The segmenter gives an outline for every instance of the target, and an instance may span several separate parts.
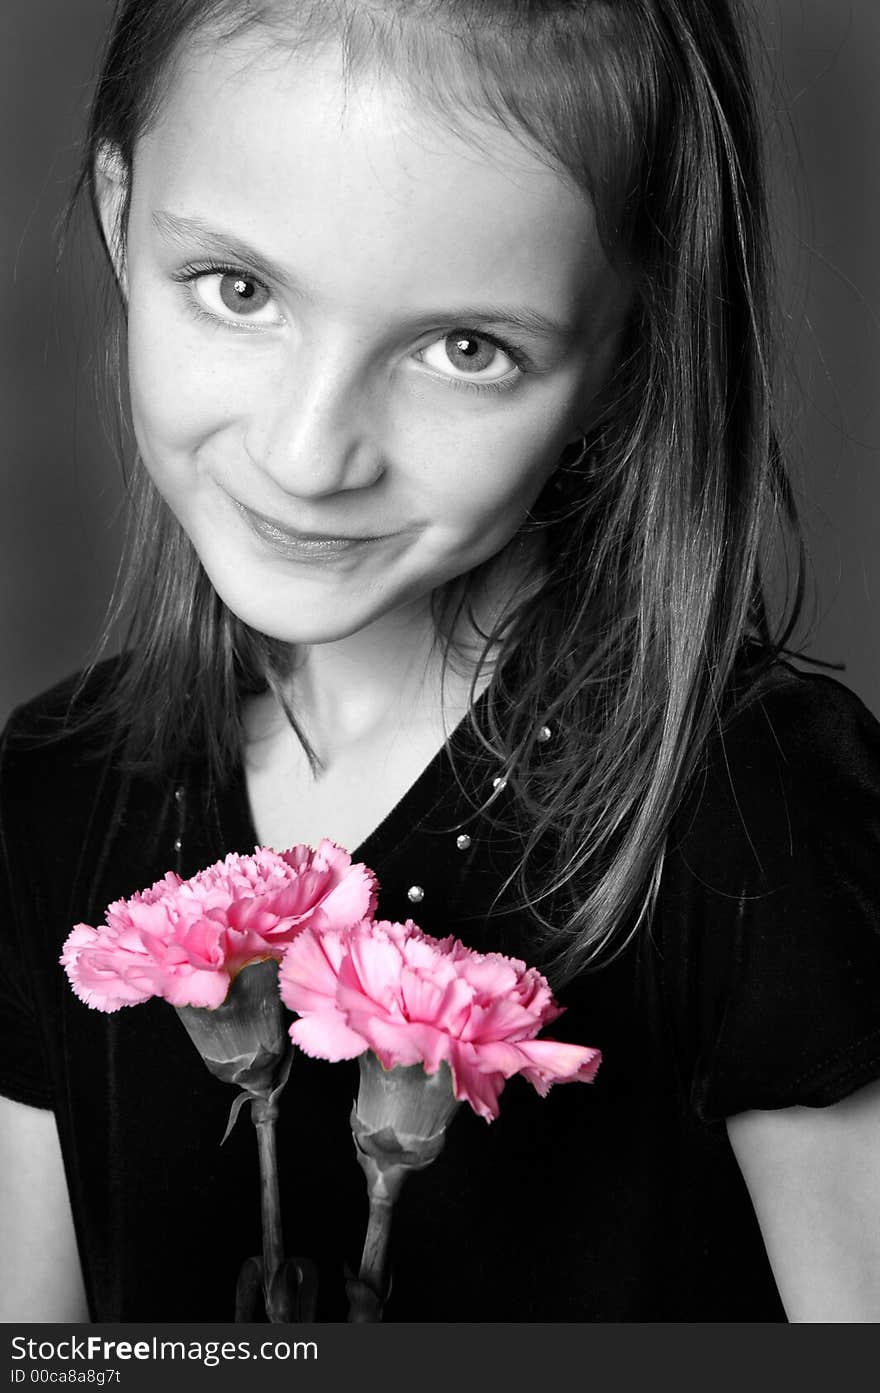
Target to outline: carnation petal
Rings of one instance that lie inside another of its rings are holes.
[[[206,971],[197,969],[169,973],[164,976],[159,994],[170,1004],[176,1007],[189,1006],[213,1009],[223,1004],[228,994],[230,983],[230,976],[224,971]]]
[[[376,906],[376,877],[364,864],[358,863],[351,866],[344,878],[322,899],[319,910],[322,917],[332,928],[347,927],[360,921],[372,913]]]
[[[92,1008],[112,1012],[125,1005],[138,1004],[149,999],[156,993],[155,975],[151,970],[152,965],[146,954],[120,950],[106,944],[97,930],[87,925],[79,924],[72,930],[64,944],[60,960],[75,994]]]
[[[593,1082],[601,1062],[601,1050],[547,1039],[517,1042],[516,1048],[528,1063],[521,1068],[523,1074],[541,1094],[554,1083],[575,1082]]]
[[[525,970],[525,964],[497,953],[468,955],[459,953],[455,955],[459,972],[471,985],[476,995],[492,998],[505,997],[516,990],[521,972]]]
[[[368,1048],[366,1040],[348,1026],[343,1015],[331,1008],[300,1018],[291,1025],[289,1031],[291,1040],[305,1053],[310,1056],[335,1062],[356,1057]]]
[[[364,1014],[347,1014],[350,1024],[369,1044],[386,1069],[420,1063],[424,1063],[425,1073],[434,1074],[442,1060],[448,1057],[450,1049],[449,1035],[426,1022],[392,1021],[365,1012]]]
[[[282,999],[289,1009],[301,1013],[325,1009],[329,1003],[335,1003],[337,993],[339,964],[344,952],[343,944],[339,934],[331,932],[319,935],[308,927],[300,933],[288,947],[281,962],[279,984]]]
[[[299,930],[273,910],[272,896],[298,877],[297,872],[270,848],[257,848],[252,856],[231,854],[185,881],[171,872],[146,890],[112,903],[106,911],[106,923],[96,929],[79,924],[69,937],[61,958],[73,987],[90,1004],[110,1011],[159,994],[174,1005],[204,1006],[212,1009],[225,1000],[232,977],[250,962],[280,956],[288,938]],[[322,871],[320,894],[328,888],[328,870]]]
[[[504,998],[476,1003],[471,1010],[467,1026],[462,1036],[476,1044],[486,1040],[514,1040],[533,1037],[545,1023],[542,1012],[532,1012],[517,999],[514,994]]]
[[[408,1019],[430,1022],[454,1035],[458,1036],[469,1020],[474,994],[466,981],[454,975],[446,981],[438,980],[440,974],[430,977],[426,973],[404,968],[401,974],[401,995],[404,1012]]]
[[[477,1067],[474,1051],[468,1047],[453,1047],[449,1063],[452,1071],[454,1092],[456,1097],[469,1103],[475,1112],[489,1122],[497,1118],[499,1111],[499,1098],[506,1080],[502,1073],[484,1071]]]
[[[402,960],[400,947],[383,930],[382,922],[363,921],[350,933],[347,954],[340,966],[340,986],[352,994],[361,996],[392,1016],[401,1016],[399,982]]]
[[[125,917],[130,925],[141,937],[148,936],[163,939],[173,930],[173,921],[169,912],[169,904],[162,900],[150,902],[133,898],[126,907],[127,912]]]
[[[521,1040],[516,1042],[496,1041],[481,1043],[473,1047],[478,1069],[492,1073],[497,1072],[508,1078],[520,1072],[543,1097],[552,1084],[572,1081],[593,1082],[601,1061],[601,1052],[594,1048],[550,1040]]]
[[[110,1014],[127,1005],[141,1004],[156,994],[153,985],[140,984],[115,976],[111,980],[105,975],[92,975],[86,971],[74,977],[69,977],[72,989],[77,997],[90,1007]]]

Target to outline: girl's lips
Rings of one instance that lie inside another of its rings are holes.
[[[379,537],[337,536],[299,532],[274,522],[233,499],[233,502],[253,533],[277,552],[291,559],[330,559],[355,552],[383,539]]]

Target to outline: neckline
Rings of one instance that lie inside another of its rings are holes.
[[[388,848],[397,848],[422,826],[442,801],[454,776],[451,752],[454,746],[460,758],[466,749],[475,743],[470,726],[472,719],[479,720],[488,702],[488,684],[402,795],[375,827],[353,848],[345,847],[352,860],[372,865],[382,860]],[[250,804],[243,757],[240,753],[230,779],[227,797],[222,800],[222,833],[228,848],[240,847],[249,855],[259,843]]]

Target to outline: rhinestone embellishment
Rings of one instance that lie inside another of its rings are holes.
[[[407,891],[407,898],[413,903],[420,903],[424,898],[425,892],[422,886],[416,885],[412,885]]]
[[[552,738],[552,731],[551,727],[545,724],[540,727],[537,733],[537,740],[542,743],[545,743]]]
[[[463,851],[469,849],[472,843],[472,838],[467,833],[461,833],[456,840],[456,846],[458,850]]]
[[[493,779],[492,786],[494,790],[501,790],[505,788],[507,784],[507,779],[501,776],[498,776]]]
[[[179,836],[174,841],[173,846],[175,851],[180,851],[182,847],[182,840]]]

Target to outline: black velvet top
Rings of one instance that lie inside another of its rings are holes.
[[[543,1101],[521,1078],[507,1083],[493,1124],[460,1107],[438,1160],[407,1179],[395,1213],[392,1238],[393,1286],[385,1321],[781,1321],[785,1319],[748,1195],[727,1139],[724,1118],[744,1110],[829,1105],[880,1075],[880,725],[843,684],[778,663],[758,681],[744,707],[712,742],[673,823],[654,920],[612,965],[580,979],[559,995],[567,1010],[548,1033],[601,1048],[604,1059],[595,1083],[557,1085]],[[151,884],[179,862],[184,876],[256,842],[241,767],[213,799],[197,766],[168,784],[120,775],[111,760],[88,758],[82,735],[42,744],[26,738],[63,713],[69,683],[14,713],[5,733],[0,791],[0,1092],[56,1111],[92,1315],[98,1321],[228,1321],[241,1261],[261,1249],[256,1147],[246,1113],[221,1147],[233,1089],[209,1075],[172,1008],[159,1000],[105,1015],[77,1001],[57,960],[75,922],[100,923],[106,904]],[[427,931],[533,959],[524,915],[488,912],[513,852],[485,820],[469,821],[446,751],[441,751],[382,824],[354,853],[380,877],[379,916],[415,920]],[[365,1230],[365,1187],[348,1128],[357,1063],[326,1064],[298,1054],[282,1101],[279,1142],[286,1251],[315,1258],[320,1272],[318,1320],[346,1320],[345,1265],[356,1269]],[[99,669],[92,688],[113,680],[111,664]],[[406,893],[416,884],[425,894],[415,906]]]

